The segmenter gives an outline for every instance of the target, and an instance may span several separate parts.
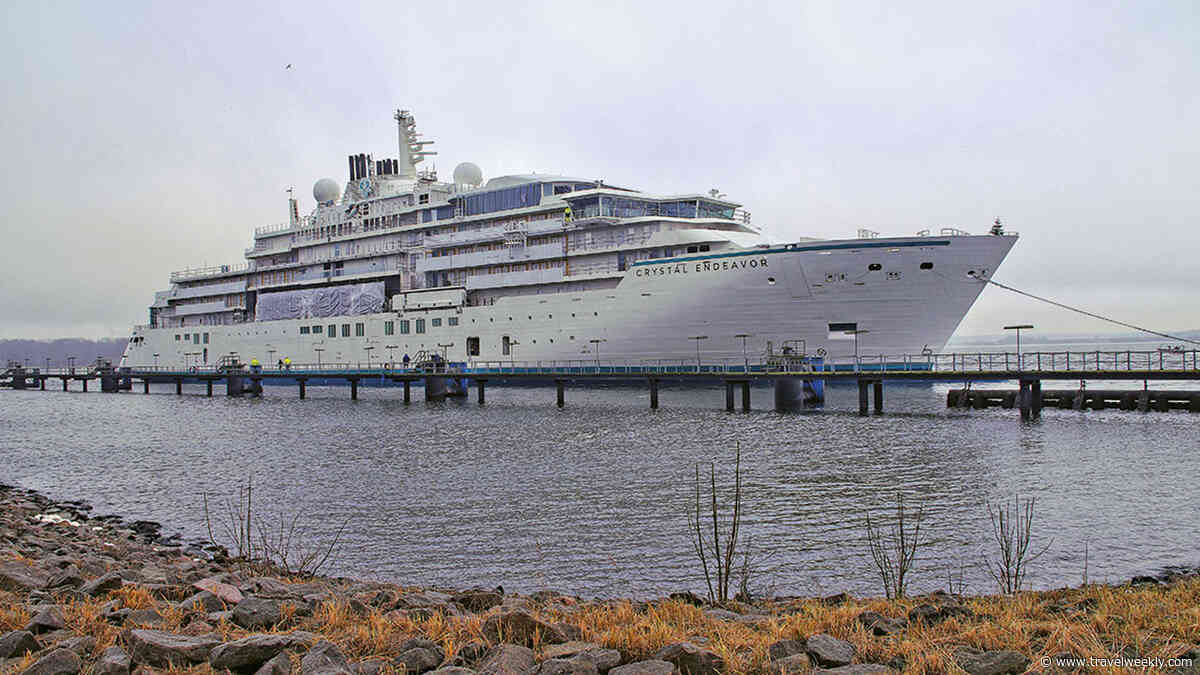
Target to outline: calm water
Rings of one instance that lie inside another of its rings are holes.
[[[984,502],[1018,495],[1037,497],[1037,534],[1052,547],[1030,575],[1035,588],[1080,583],[1086,541],[1091,579],[1116,581],[1174,565],[1200,565],[1199,414],[1047,411],[1040,422],[1021,424],[1016,410],[947,411],[944,385],[887,385],[884,416],[859,418],[856,388],[830,385],[825,409],[794,414],[771,413],[771,389],[754,388],[752,413],[725,413],[723,388],[660,390],[661,409],[650,412],[645,388],[567,389],[567,408],[555,410],[553,387],[489,387],[483,410],[471,400],[425,404],[404,405],[398,389],[363,388],[353,403],[346,387],[312,387],[303,402],[292,387],[269,387],[263,399],[204,398],[202,386],[190,386],[177,398],[172,384],[120,395],[0,391],[0,480],[43,491],[52,497],[88,499],[102,512],[161,521],[165,531],[204,537],[201,494],[231,495],[247,476],[253,476],[258,516],[299,512],[314,537],[326,537],[350,520],[332,572],[415,584],[463,587],[477,584],[526,591],[547,588],[584,595],[645,597],[703,585],[690,544],[688,518],[695,463],[717,460],[721,478],[728,478],[735,445],[741,443],[746,479],[745,530],[764,569],[751,586],[784,594],[878,593],[863,535],[864,512],[886,513],[897,491],[925,505],[928,540],[912,582],[917,590],[946,587],[948,573],[964,573],[969,590],[984,592],[992,586],[980,563],[991,533]]]

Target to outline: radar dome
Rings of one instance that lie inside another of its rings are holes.
[[[317,181],[313,187],[313,197],[319,203],[325,203],[337,200],[340,194],[340,189],[337,183],[333,180],[329,178],[324,178]]]
[[[476,186],[482,183],[482,171],[476,164],[469,162],[462,162],[454,169],[453,178],[455,184]]]

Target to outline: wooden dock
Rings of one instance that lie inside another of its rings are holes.
[[[102,392],[132,391],[136,380],[147,395],[152,383],[174,383],[176,394],[182,394],[184,382],[204,383],[208,397],[221,385],[228,396],[262,395],[264,383],[295,385],[302,400],[310,382],[343,382],[349,385],[351,399],[358,399],[358,386],[366,380],[403,386],[405,403],[411,402],[413,384],[422,383],[426,400],[467,395],[470,385],[476,386],[478,403],[484,404],[487,385],[521,382],[554,382],[558,407],[565,406],[566,387],[618,381],[645,382],[650,391],[650,408],[658,408],[660,382],[724,383],[726,410],[734,410],[739,389],[742,410],[750,409],[750,384],[768,381],[776,388],[776,409],[792,409],[804,404],[805,383],[852,381],[858,384],[860,414],[883,412],[884,382],[954,382],[966,385],[947,396],[950,407],[985,408],[991,406],[1020,408],[1023,420],[1038,417],[1043,406],[1140,409],[1197,409],[1200,391],[1157,392],[1130,399],[1137,391],[1086,390],[1086,381],[1140,381],[1146,390],[1151,381],[1200,381],[1200,351],[1104,352],[965,353],[844,357],[840,358],[789,356],[758,364],[746,360],[715,363],[672,361],[619,362],[592,360],[533,362],[509,361],[480,361],[428,364],[407,369],[391,364],[295,364],[280,369],[240,364],[182,369],[93,367],[85,369],[28,369],[12,363],[0,378],[0,386],[47,389],[47,381],[59,380],[64,391],[77,381],[86,392],[89,380],[100,380]],[[1016,391],[970,390],[971,382],[1018,382]],[[1077,381],[1083,386],[1074,390],[1042,390],[1042,381]]]

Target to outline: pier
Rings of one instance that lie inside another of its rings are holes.
[[[175,384],[175,394],[182,394],[184,382],[204,384],[207,397],[213,395],[215,386],[223,386],[226,396],[264,395],[264,384],[294,385],[303,400],[310,382],[345,382],[351,399],[357,400],[360,383],[367,381],[404,387],[404,403],[411,403],[413,384],[422,383],[426,401],[466,395],[474,384],[479,405],[485,405],[487,386],[521,382],[554,382],[557,407],[565,407],[568,387],[584,387],[601,382],[644,382],[650,391],[650,408],[659,408],[659,386],[662,381],[724,384],[725,410],[750,410],[750,385],[765,382],[775,387],[775,409],[787,410],[820,400],[823,382],[855,382],[858,387],[859,414],[883,413],[885,382],[951,382],[965,385],[948,393],[948,407],[972,409],[995,407],[1020,409],[1022,419],[1038,418],[1043,407],[1083,409],[1164,410],[1181,409],[1200,413],[1200,391],[1150,391],[1149,382],[1200,381],[1200,350],[1103,352],[964,353],[843,357],[790,356],[757,363],[744,360],[714,363],[679,361],[616,362],[599,360],[438,362],[404,369],[393,364],[293,364],[279,369],[233,363],[213,367],[171,368],[114,368],[105,364],[90,368],[30,369],[12,363],[0,378],[0,385],[18,389],[47,389],[47,382],[59,381],[64,392],[76,381],[87,392],[89,381],[99,380],[103,392],[130,391],[138,381],[143,394],[148,394],[152,383]],[[1087,381],[1142,381],[1143,390],[1088,390]],[[1018,382],[1017,390],[970,389],[973,382]],[[1081,386],[1070,390],[1042,390],[1042,381],[1076,381]]]

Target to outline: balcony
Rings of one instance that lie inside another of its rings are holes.
[[[562,257],[562,244],[544,244],[536,246],[517,247],[448,256],[424,257],[417,264],[418,273],[497,264],[505,264]]]
[[[179,282],[189,280],[209,278],[244,273],[250,271],[250,266],[247,262],[239,265],[224,265],[199,268],[191,268],[170,273],[170,282]]]

